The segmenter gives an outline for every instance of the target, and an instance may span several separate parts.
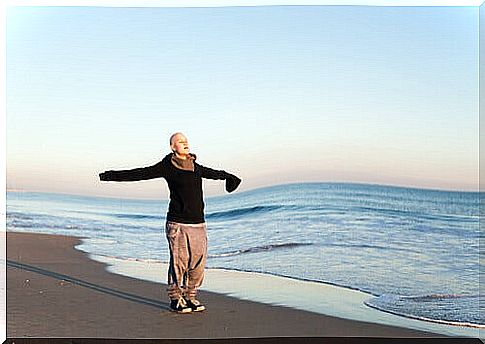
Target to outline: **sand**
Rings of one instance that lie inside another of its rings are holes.
[[[104,338],[200,338],[281,337],[366,337],[419,338],[444,337],[437,334],[403,328],[350,320],[279,306],[268,305],[201,290],[198,298],[208,306],[205,312],[186,314],[177,314],[169,311],[166,293],[166,285],[132,278],[108,272],[105,264],[92,260],[83,252],[73,248],[80,243],[80,238],[57,235],[7,232],[7,338],[36,337]]]

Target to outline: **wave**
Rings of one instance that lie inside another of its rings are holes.
[[[430,295],[410,296],[400,296],[401,299],[406,299],[418,301],[436,300],[443,299],[473,298],[477,298],[480,296],[478,295],[456,294],[428,294]]]
[[[6,216],[7,219],[15,219],[30,220],[34,220],[34,217],[21,212],[17,212],[7,211]]]
[[[253,213],[259,213],[272,211],[280,209],[284,207],[283,205],[269,205],[267,206],[257,206],[242,208],[234,209],[206,214],[206,218],[211,218],[215,219],[224,218],[230,218],[242,216]]]
[[[391,294],[383,294],[379,296],[365,301],[364,302],[365,305],[374,309],[388,313],[411,319],[456,326],[479,328],[485,329],[485,324],[466,321],[458,321],[439,319],[432,318],[425,316],[420,316],[392,309],[375,303],[379,301],[384,301],[384,304],[394,304],[400,301],[406,300],[421,301],[427,301],[445,299],[477,298],[480,296],[476,295],[452,294],[433,294],[418,296],[406,296]]]
[[[37,216],[34,218],[28,216],[18,215],[12,215],[6,220],[7,228],[14,230],[17,228],[50,229],[81,230],[86,230],[95,232],[108,230],[113,231],[120,230],[124,232],[129,231],[140,231],[138,230],[158,232],[162,226],[151,226],[147,225],[142,222],[138,225],[131,223],[127,224],[126,222],[118,223],[108,223],[104,221],[89,219],[70,218],[66,217],[47,215]],[[115,214],[123,216],[129,217],[132,215],[124,214]]]
[[[134,262],[132,261],[138,262],[149,263],[147,264],[154,263],[169,264],[169,262],[168,261],[164,261],[157,259],[139,258],[120,256],[115,256],[97,253],[93,253],[85,251],[82,251],[88,253],[91,255],[96,256],[107,257],[105,258]],[[83,249],[77,248],[81,251]]]
[[[208,258],[216,258],[234,256],[246,253],[252,253],[265,251],[269,251],[274,249],[287,248],[315,245],[314,243],[283,243],[279,244],[273,244],[254,247],[249,248],[230,251],[214,254],[209,255]],[[401,248],[380,246],[376,245],[358,244],[323,244],[323,246],[334,247],[342,247],[363,248],[380,249],[387,250],[412,252],[416,253],[417,251],[409,249]]]
[[[355,222],[362,223],[384,219],[387,220],[394,219],[398,221],[391,224],[397,226],[402,226],[406,225],[409,230],[428,233],[433,232],[442,234],[461,235],[463,232],[463,226],[478,224],[479,217],[475,215],[463,214],[452,214],[426,213],[417,211],[374,207],[337,205],[323,204],[318,206],[307,204],[274,204],[272,205],[264,205],[239,208],[216,212],[206,214],[206,219],[213,220],[230,220],[252,215],[261,215],[276,211],[287,217],[290,216],[295,219],[305,220],[319,217],[329,223],[342,221],[341,217],[336,218],[337,215],[348,215],[349,219],[355,215]],[[464,232],[469,232],[466,228]]]
[[[36,223],[23,223],[18,221],[12,220],[14,221],[9,221],[7,224],[7,229],[12,230],[19,228],[45,229],[58,229],[63,230],[84,229],[85,227],[81,225],[67,224],[58,224]]]
[[[368,213],[366,212],[375,213],[380,213],[388,216],[389,217],[401,217],[417,219],[431,220],[435,221],[456,222],[478,222],[479,218],[479,215],[459,214],[448,214],[430,213],[426,213],[408,210],[393,209],[387,208],[370,207],[358,206],[352,206],[348,208],[350,214],[354,211]]]
[[[419,253],[419,251],[415,250],[397,247],[389,247],[377,245],[361,244],[340,244],[327,243],[323,244],[319,244],[323,246],[334,247],[357,248],[370,249],[388,250],[395,251],[402,251],[415,253]]]
[[[162,216],[158,215],[138,214],[103,214],[105,215],[109,215],[118,218],[138,219],[148,219],[161,220],[162,218]]]
[[[313,245],[312,243],[282,243],[280,244],[273,244],[260,246],[237,250],[208,255],[208,258],[216,258],[223,257],[234,256],[246,253],[252,253],[271,250],[275,249],[286,248],[291,248],[300,246],[304,246]]]

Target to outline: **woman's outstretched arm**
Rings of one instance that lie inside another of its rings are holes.
[[[227,192],[231,192],[235,190],[239,185],[241,183],[241,179],[234,175],[227,172],[223,170],[216,170],[203,166],[199,164],[201,172],[202,177],[207,179],[224,180],[226,181],[225,186]]]
[[[152,179],[162,177],[164,176],[164,170],[162,166],[162,162],[158,162],[158,163],[151,166],[138,168],[127,170],[120,170],[116,171],[112,170],[106,171],[99,174],[100,181],[135,181]]]

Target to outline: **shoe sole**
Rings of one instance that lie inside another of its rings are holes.
[[[192,308],[192,312],[200,312],[205,310],[207,309],[203,306],[201,307],[199,307],[195,309]]]
[[[175,313],[182,314],[188,314],[194,312],[190,309],[185,311],[181,311],[170,309],[170,311]]]

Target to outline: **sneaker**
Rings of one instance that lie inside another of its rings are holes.
[[[204,305],[197,300],[195,299],[186,299],[187,306],[190,307],[191,310],[195,312],[203,311],[206,309]]]
[[[170,310],[174,312],[181,313],[188,313],[192,312],[192,308],[188,306],[185,300],[186,299],[180,298],[179,299],[171,300],[170,305]]]

